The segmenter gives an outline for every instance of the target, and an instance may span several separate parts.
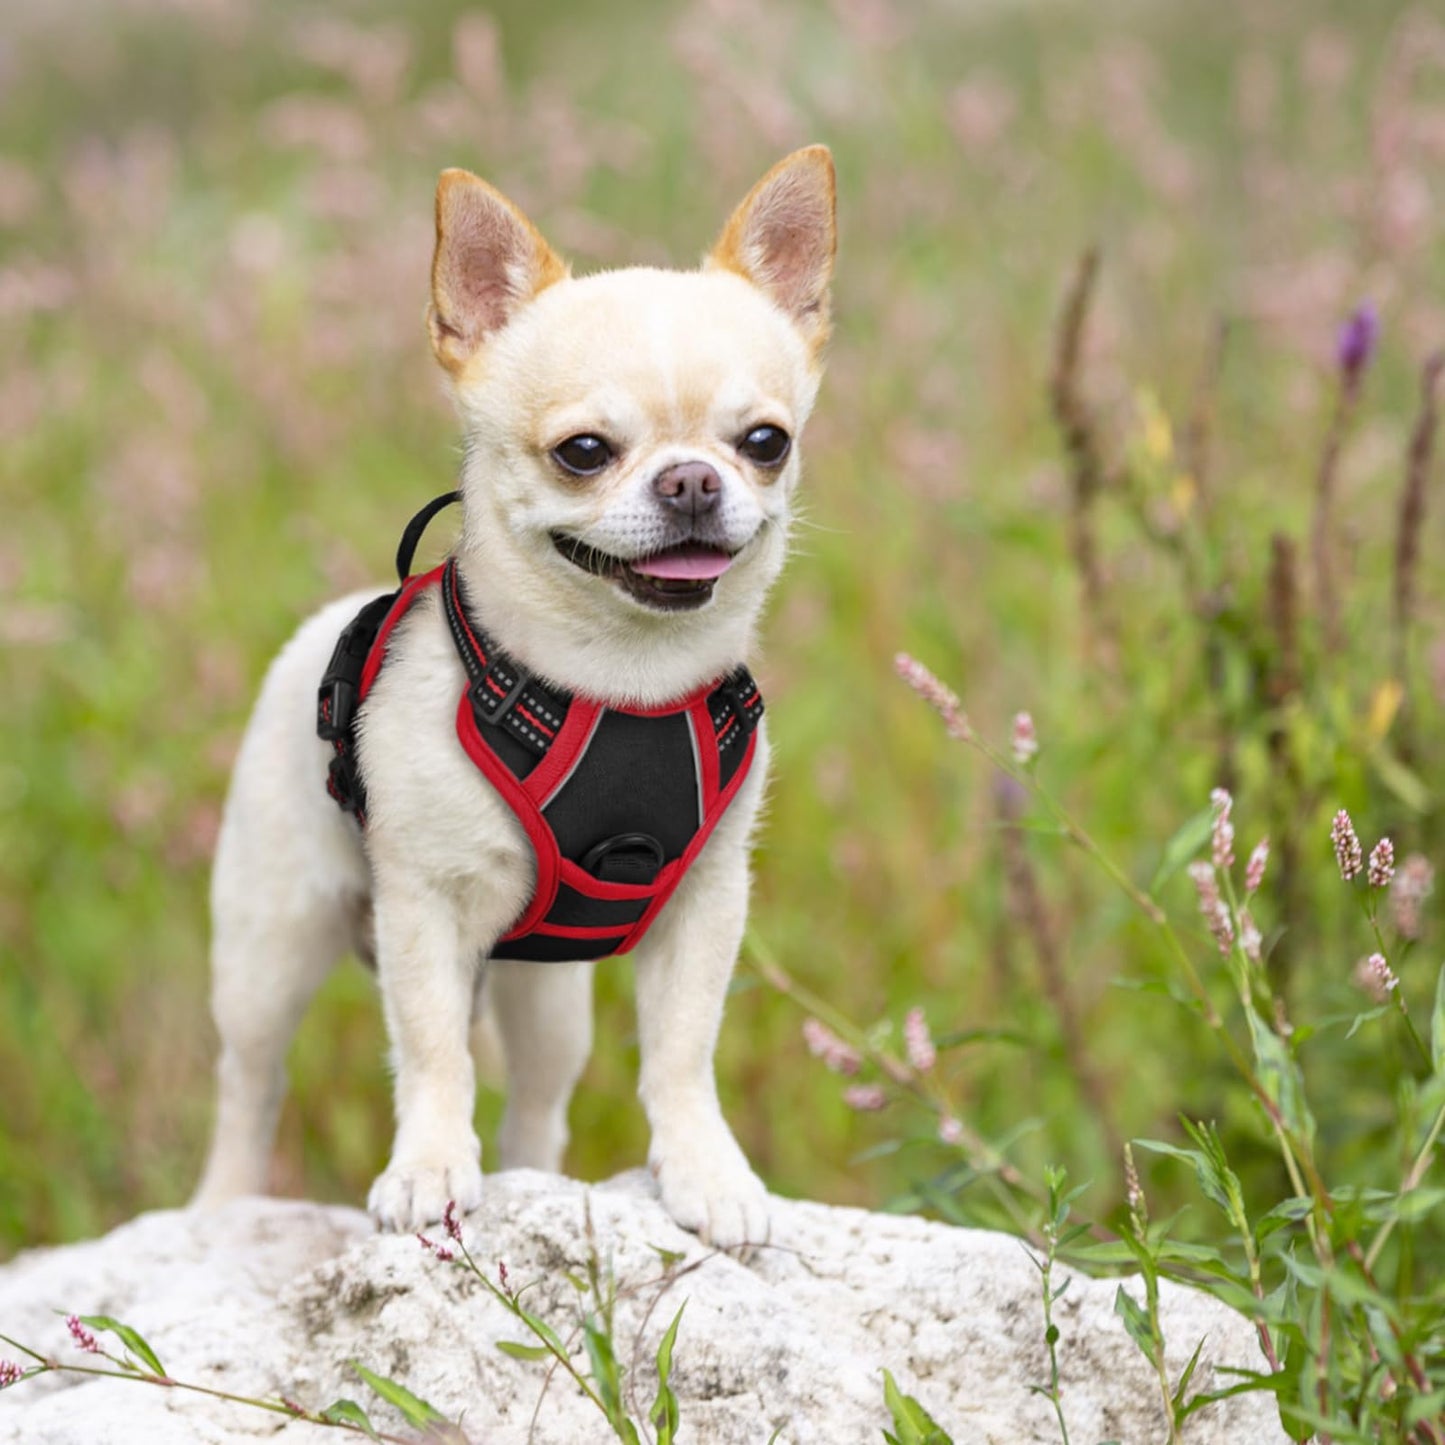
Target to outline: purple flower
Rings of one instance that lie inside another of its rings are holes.
[[[811,1055],[821,1059],[826,1067],[833,1072],[846,1075],[857,1074],[861,1061],[859,1054],[819,1020],[810,1017],[804,1020],[802,1031],[806,1045]]]
[[[903,1032],[908,1059],[913,1068],[922,1074],[932,1069],[936,1061],[936,1049],[931,1037],[924,1013],[921,1008],[912,1008],[905,1017]]]
[[[1267,837],[1258,842],[1251,854],[1246,867],[1245,880],[1246,893],[1257,892],[1262,883],[1269,855],[1269,841]]]
[[[1348,882],[1358,876],[1363,869],[1363,851],[1348,812],[1342,809],[1336,813],[1332,823],[1331,838],[1342,878]]]
[[[1355,982],[1378,1003],[1384,1003],[1398,986],[1398,979],[1383,955],[1377,952],[1363,959],[1356,965]]]
[[[1222,873],[1227,872],[1233,864],[1234,828],[1231,819],[1233,800],[1229,792],[1221,788],[1215,788],[1211,794],[1211,803],[1214,813],[1212,836],[1212,858],[1215,869]]]
[[[945,1115],[940,1119],[937,1130],[939,1141],[949,1145],[956,1145],[962,1142],[964,1132],[962,1124],[957,1118],[951,1115]]]
[[[92,1332],[86,1329],[77,1315],[72,1314],[66,1317],[66,1325],[74,1342],[81,1350],[92,1353],[99,1353],[99,1347],[96,1338]]]
[[[1368,862],[1368,885],[1373,888],[1383,888],[1388,886],[1395,873],[1393,842],[1388,838],[1382,838],[1371,851]]]
[[[883,1088],[877,1085],[852,1085],[843,1092],[843,1101],[851,1109],[861,1112],[871,1112],[883,1109],[887,1103],[887,1097]]]
[[[1027,766],[1038,753],[1039,747],[1035,726],[1030,713],[1022,710],[1014,718],[1012,728],[1012,751],[1015,762],[1021,767]]]
[[[1200,910],[1222,954],[1228,954],[1233,946],[1234,938],[1233,922],[1228,908],[1221,896],[1215,871],[1212,865],[1201,860],[1189,865],[1188,872],[1196,888]]]
[[[24,1372],[23,1368],[15,1362],[10,1360],[0,1360],[0,1390],[16,1383],[23,1378]]]
[[[448,1200],[444,1210],[443,1222],[446,1233],[454,1242],[461,1243],[462,1235],[456,1200]]]
[[[1361,304],[1342,325],[1337,336],[1336,355],[1337,364],[1348,381],[1356,381],[1371,361],[1379,340],[1380,322],[1377,309],[1368,301]]]
[[[1404,861],[1395,875],[1390,888],[1390,908],[1395,927],[1402,937],[1409,940],[1418,940],[1421,930],[1421,908],[1433,889],[1434,869],[1421,854],[1410,854]]]
[[[951,737],[964,741],[972,740],[972,731],[957,696],[923,664],[906,653],[901,652],[895,655],[895,671],[914,691],[934,708],[942,718]]]
[[[1239,914],[1240,943],[1246,957],[1251,963],[1258,964],[1262,956],[1262,936],[1247,907],[1241,907]]]
[[[455,1257],[452,1251],[444,1246],[438,1244],[419,1232],[415,1235],[423,1248],[434,1256],[441,1262],[452,1262]]]

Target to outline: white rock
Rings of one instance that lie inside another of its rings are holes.
[[[997,1234],[804,1202],[776,1201],[774,1243],[749,1263],[711,1253],[664,1215],[646,1174],[629,1174],[597,1187],[524,1171],[492,1176],[485,1204],[466,1221],[465,1240],[486,1272],[505,1260],[512,1285],[536,1280],[524,1301],[581,1351],[577,1326],[584,1297],[565,1276],[585,1277],[590,1247],[616,1279],[615,1341],[636,1396],[633,1415],[645,1419],[657,1382],[651,1361],[666,1325],[686,1301],[673,1364],[685,1442],[696,1445],[760,1445],[774,1436],[788,1445],[878,1443],[887,1422],[880,1371],[887,1366],[960,1445],[1023,1445],[1061,1440],[1051,1404],[1028,1389],[1048,1379],[1038,1273],[1019,1241]],[[615,1439],[599,1413],[560,1372],[547,1383],[547,1362],[509,1359],[495,1342],[532,1338],[473,1277],[428,1255],[413,1237],[376,1236],[364,1215],[345,1208],[250,1198],[206,1219],[175,1211],[142,1216],[95,1242],[25,1254],[0,1270],[0,1332],[73,1363],[90,1362],[69,1341],[60,1313],[109,1314],[139,1329],[175,1378],[234,1393],[289,1397],[314,1410],[343,1395],[364,1404],[380,1427],[403,1434],[401,1418],[371,1395],[347,1366],[352,1359],[397,1380],[462,1424],[477,1445],[581,1445]],[[292,1443],[359,1438],[171,1388],[54,1374],[0,1392],[0,1441],[8,1445],[236,1445],[272,1435]],[[1076,1277],[1056,1309],[1065,1414],[1074,1445],[1166,1440],[1157,1382],[1113,1312],[1115,1281]],[[1162,1313],[1172,1379],[1204,1339],[1194,1388],[1229,1382],[1217,1366],[1264,1368],[1251,1326],[1204,1295],[1164,1285]],[[1189,1445],[1274,1445],[1287,1439],[1267,1398],[1250,1394],[1214,1405],[1187,1423]]]

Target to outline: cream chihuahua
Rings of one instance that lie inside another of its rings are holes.
[[[752,648],[762,603],[785,560],[801,433],[819,388],[835,240],[833,162],[823,146],[787,156],[746,196],[698,272],[632,268],[574,279],[532,224],[495,189],[464,171],[446,171],[438,184],[429,332],[464,425],[463,524],[452,565],[471,615],[520,671],[561,695],[643,716],[735,676]],[[332,750],[314,732],[316,690],[339,634],[368,597],[344,598],[308,620],[271,666],[241,746],[221,827],[213,878],[213,1010],[220,1037],[218,1119],[197,1205],[264,1189],[290,1039],[308,1002],[335,961],[350,949],[375,960],[394,1063],[397,1128],[390,1162],[370,1191],[369,1208],[382,1227],[410,1231],[481,1200],[472,1051],[484,997],[506,1054],[509,1093],[499,1141],[500,1166],[558,1170],[567,1138],[566,1106],[591,1048],[591,962],[519,962],[489,956],[535,900],[539,852],[518,814],[458,742],[458,702],[469,682],[442,587],[428,587],[393,630],[362,712],[357,757],[367,800],[364,832],[323,787]],[[767,741],[759,721],[748,772],[635,951],[641,1097],[651,1128],[650,1164],[665,1206],[679,1223],[721,1247],[765,1241],[769,1200],[719,1112],[712,1062],[726,991],[746,921],[749,846],[764,786]]]

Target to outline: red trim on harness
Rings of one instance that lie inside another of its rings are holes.
[[[440,580],[444,567],[438,567],[431,572],[409,579],[383,621],[366,659],[359,685],[358,704],[366,698],[382,665],[390,633],[401,620],[424,588]]]
[[[526,831],[536,857],[537,875],[532,899],[520,919],[500,940],[509,941],[529,934],[551,909],[557,894],[560,854],[554,834],[524,786],[480,736],[471,701],[471,689],[468,685],[459,702],[456,721],[457,735],[466,753],[502,796]],[[560,736],[551,751],[556,752],[562,741]],[[569,709],[568,724],[574,709]]]
[[[616,937],[620,939],[624,938],[630,925],[624,924],[605,926],[590,926],[552,924],[543,922],[531,930],[531,936],[541,936],[582,941],[591,941]],[[619,947],[618,952],[624,951]]]
[[[574,698],[569,707],[561,728],[547,753],[528,775],[522,786],[535,809],[540,809],[556,786],[573,766],[590,736],[601,709],[597,704]]]

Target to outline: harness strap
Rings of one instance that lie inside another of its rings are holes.
[[[423,507],[408,523],[401,538],[396,556],[396,567],[400,584],[405,584],[410,576],[415,552],[426,529],[432,519],[449,505],[460,502],[462,494],[459,489],[435,498]]]
[[[570,699],[547,687],[507,654],[469,620],[455,558],[448,560],[442,576],[443,605],[451,635],[470,681],[470,699],[478,721],[494,727],[502,727],[538,757],[544,756],[556,739],[569,710]]]

